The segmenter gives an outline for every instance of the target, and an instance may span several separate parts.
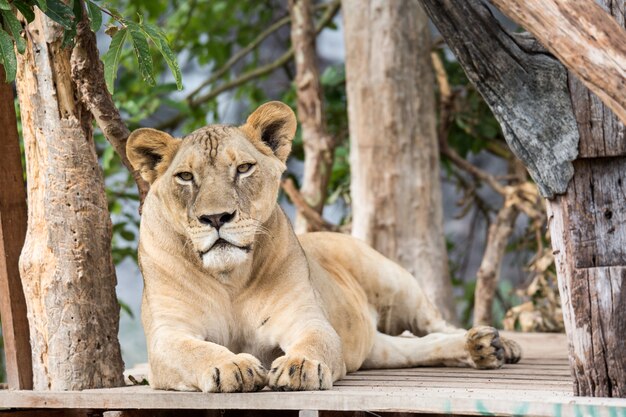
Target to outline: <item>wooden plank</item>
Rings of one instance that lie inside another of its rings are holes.
[[[529,381],[523,382],[507,382],[482,380],[474,381],[470,379],[458,380],[457,379],[444,381],[402,380],[383,380],[371,380],[343,380],[336,383],[336,387],[350,387],[371,386],[424,388],[428,389],[443,388],[477,388],[491,390],[495,391],[523,389],[527,391],[541,391],[545,389],[549,389],[568,393],[572,391],[572,381],[557,381],[551,384],[542,381],[538,381],[533,384]]]
[[[32,389],[32,363],[26,305],[18,268],[18,260],[25,238],[27,219],[26,197],[21,160],[12,86],[4,82],[4,69],[0,64],[0,147],[0,316],[2,320],[2,330],[6,360],[7,381],[11,389]]]
[[[227,394],[213,394],[161,391],[155,391],[145,386],[90,390],[73,392],[0,391],[0,407],[74,408],[79,409],[111,409],[118,410],[139,408],[150,409],[255,409],[274,410],[278,406],[285,410],[300,410],[304,409],[390,411],[402,411],[422,413],[477,415],[490,413],[505,416],[521,415],[540,416],[553,416],[558,412],[561,417],[580,416],[581,410],[595,417],[621,416],[626,412],[626,399],[594,398],[574,397],[570,394],[552,390],[522,391],[518,389],[500,390],[473,388],[439,388],[435,389],[408,387],[377,388],[363,387],[327,391],[295,392],[291,393],[264,391],[257,393]]]
[[[438,375],[426,375],[422,374],[416,375],[397,375],[355,374],[347,376],[337,383],[352,381],[421,381],[428,382],[433,381],[445,383],[451,379],[458,381],[465,381],[469,383],[476,382],[487,381],[496,383],[503,382],[507,382],[525,384],[531,386],[537,382],[549,384],[571,384],[571,378],[569,376],[560,376],[556,378],[553,376],[539,376],[533,375],[530,380],[528,374],[524,375],[496,375],[484,377],[448,374]]]
[[[529,379],[529,371],[524,369],[516,370],[511,370],[505,373],[499,373],[497,370],[493,371],[485,371],[480,374],[457,372],[451,372],[446,369],[434,369],[428,372],[413,372],[410,370],[398,370],[395,372],[388,370],[377,370],[361,371],[357,375],[366,377],[371,376],[385,376],[394,377],[413,376],[417,377],[426,376],[431,376],[445,378],[454,378],[460,376],[467,376],[475,378],[518,378]],[[568,368],[567,370],[547,371],[541,371],[533,372],[532,378],[548,379],[552,380],[556,379],[567,380],[571,380],[571,374]],[[350,374],[346,377],[349,377],[357,374]]]

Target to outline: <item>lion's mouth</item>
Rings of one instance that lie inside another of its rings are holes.
[[[239,246],[232,243],[220,237],[214,243],[211,247],[204,251],[201,251],[200,254],[201,257],[208,253],[209,252],[216,249],[221,249],[231,247],[237,248],[242,250],[246,252],[248,252],[252,249],[250,245],[246,246]]]

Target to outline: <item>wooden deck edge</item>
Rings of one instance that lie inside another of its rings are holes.
[[[536,391],[526,391],[518,393],[500,392],[496,390],[440,389],[407,390],[395,389],[308,392],[283,393],[267,391],[256,393],[228,394],[213,394],[154,391],[147,387],[134,387],[70,392],[0,391],[0,408],[92,409],[122,410],[129,409],[215,409],[304,410],[403,412],[462,415],[534,416],[579,417],[583,416],[604,417],[626,417],[626,399],[575,397],[558,392]]]

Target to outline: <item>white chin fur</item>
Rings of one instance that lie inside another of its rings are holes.
[[[203,265],[206,269],[215,270],[222,270],[231,269],[245,262],[248,256],[248,252],[235,246],[228,246],[224,247],[215,248],[206,253],[202,257]]]

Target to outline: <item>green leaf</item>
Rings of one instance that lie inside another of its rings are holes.
[[[178,91],[183,89],[181,72],[177,61],[176,56],[171,49],[169,45],[165,34],[161,29],[151,24],[147,23],[142,25],[142,29],[155,45],[165,60],[175,79]]]
[[[15,54],[13,46],[13,42],[11,36],[6,32],[0,28],[0,62],[4,67],[6,76],[5,81],[9,83],[15,80],[16,73],[17,69],[17,63]]]
[[[110,92],[113,94],[114,90],[114,82],[116,77],[123,46],[128,36],[128,30],[124,28],[120,30],[113,36],[109,49],[103,57],[105,81]]]
[[[83,9],[82,4],[80,0],[73,0],[72,12],[74,20],[72,25],[70,29],[65,29],[62,41],[62,48],[73,47],[75,38],[77,34],[77,22],[81,21],[83,17]]]
[[[47,0],[29,0],[29,3],[36,3],[39,8],[42,12],[46,12],[47,10]]]
[[[132,241],[131,242],[135,240],[135,235],[132,231],[126,230],[122,230],[120,233],[121,237],[128,241]]]
[[[122,23],[126,24],[130,33],[132,42],[138,61],[142,77],[150,86],[155,84],[152,58],[150,54],[149,47],[146,36],[137,23],[130,21],[125,21]]]
[[[103,19],[102,18],[102,12],[98,6],[94,3],[89,0],[87,2],[87,8],[88,16],[90,20],[90,26],[93,32],[97,32],[101,28]]]
[[[74,20],[76,23],[81,21],[83,17],[83,9],[82,4],[80,0],[73,0],[72,12]],[[75,29],[76,25],[76,24],[72,25]]]
[[[74,24],[74,14],[71,8],[60,0],[47,0],[47,6],[45,10],[43,8],[42,10],[49,18],[58,23],[66,29],[71,30]],[[37,1],[41,9],[41,1]]]
[[[12,11],[1,10],[2,15],[5,25],[8,27],[12,34],[18,51],[21,54],[23,54],[26,48],[26,41],[22,38],[21,33],[22,27],[16,16],[14,15]]]
[[[0,0],[0,10],[6,10],[10,11],[11,10],[11,6],[8,2],[7,0]]]
[[[123,301],[119,299],[118,298],[118,302],[120,306],[121,310],[129,315],[131,319],[134,318],[134,315],[130,306]]]
[[[29,24],[31,22],[34,20],[35,16],[34,12],[31,6],[25,3],[21,0],[15,0],[13,4],[20,12],[25,18]]]

